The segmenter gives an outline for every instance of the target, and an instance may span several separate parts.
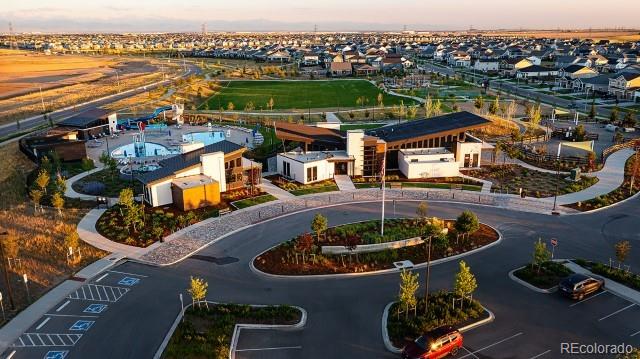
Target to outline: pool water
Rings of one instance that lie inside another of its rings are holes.
[[[111,156],[114,158],[130,158],[164,156],[175,154],[166,147],[157,143],[146,142],[142,148],[141,146],[137,152],[133,143],[121,146],[112,151]]]
[[[225,140],[225,134],[221,131],[208,131],[204,132],[195,132],[182,135],[183,142],[202,142],[205,146],[219,142]]]

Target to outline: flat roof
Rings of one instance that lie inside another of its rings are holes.
[[[437,134],[443,132],[458,130],[463,131],[467,129],[478,127],[489,124],[490,121],[482,117],[466,111],[463,111],[425,119],[408,121],[403,123],[367,130],[365,135],[374,136],[380,138],[388,143]]]
[[[350,160],[354,159],[345,152],[347,151],[313,151],[309,152],[289,152],[281,153],[278,155],[303,163],[307,163],[314,162],[322,160]]]
[[[401,149],[400,152],[407,155],[426,155],[447,154],[453,154],[452,152],[443,147],[439,147],[437,148],[432,148],[410,149]]]
[[[106,116],[114,111],[110,111],[100,108],[95,108],[72,116],[58,123],[59,125],[80,128],[92,127],[93,126],[102,119],[108,117]]]
[[[172,182],[172,184],[181,189],[187,189],[207,185],[213,183],[218,182],[210,177],[200,174],[194,175],[183,177],[175,178]]]

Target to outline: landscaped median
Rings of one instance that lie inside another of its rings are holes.
[[[308,184],[303,184],[293,181],[288,180],[278,175],[264,177],[280,188],[296,196],[327,192],[338,191],[339,189],[334,180],[330,179],[325,180]]]
[[[373,272],[397,268],[400,261],[410,261],[413,265],[447,258],[473,251],[496,242],[500,237],[499,233],[488,225],[479,223],[477,217],[471,211],[465,211],[455,220],[444,220],[422,217],[385,220],[384,236],[380,234],[381,221],[377,220],[364,221],[326,228],[326,219],[319,226],[317,221],[322,222],[322,215],[317,215],[311,227],[316,234],[304,233],[257,256],[252,265],[261,272],[278,275],[317,275]]]
[[[407,180],[403,180],[396,175],[388,175],[386,181],[386,188],[399,187],[400,189],[407,188],[438,189],[444,189],[448,190],[455,189],[459,189],[469,191],[482,191],[482,182],[470,180],[462,177],[453,177],[430,179]],[[377,178],[372,181],[368,178],[353,178],[354,185],[357,189],[370,188],[380,188],[381,184],[377,180]]]
[[[534,243],[533,260],[532,262],[524,266],[514,270],[509,273],[509,277],[513,280],[535,291],[543,293],[550,293],[554,291],[562,279],[572,274],[571,270],[564,266],[563,262],[551,260],[551,253],[547,248],[546,244],[540,239]]]
[[[606,264],[580,259],[572,260],[572,262],[596,274],[612,280],[623,285],[638,291],[640,291],[640,274],[633,273],[622,265],[618,267],[611,264]]]

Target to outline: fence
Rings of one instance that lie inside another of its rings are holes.
[[[603,150],[601,158],[603,163],[605,162],[608,157],[608,156],[617,151],[622,149],[631,148],[635,149],[640,148],[640,139],[634,139],[626,142],[614,145],[607,148]]]

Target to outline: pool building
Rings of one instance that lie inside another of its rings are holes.
[[[250,181],[256,181],[261,177],[250,172],[261,170],[261,165],[241,156],[246,151],[245,147],[226,140],[222,141],[207,145],[197,142],[195,149],[185,153],[166,158],[158,162],[159,169],[141,174],[136,178],[144,185],[144,201],[153,207],[172,205],[183,211],[215,205],[221,202],[221,194],[228,191],[242,188]]]

